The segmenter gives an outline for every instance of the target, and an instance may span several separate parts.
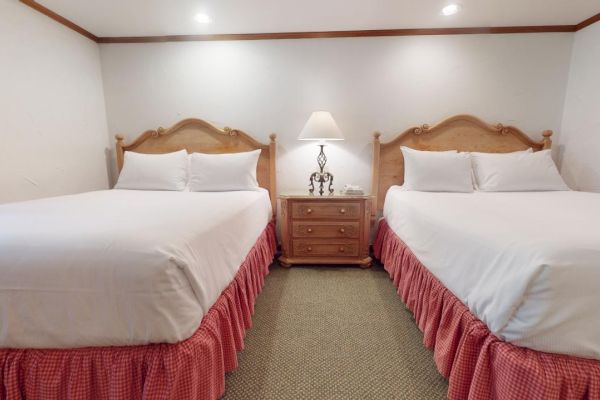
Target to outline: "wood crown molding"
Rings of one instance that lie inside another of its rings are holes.
[[[90,32],[78,25],[58,14],[33,0],[20,0],[20,2],[28,6],[41,13],[72,30],[80,34],[97,43],[99,43],[99,38]]]
[[[581,22],[574,27],[576,27],[576,31],[578,31],[587,27],[599,21],[600,21],[600,13],[597,14]]]
[[[405,36],[434,35],[496,34],[535,33],[564,32],[576,32],[600,20],[600,13],[593,16],[575,25],[510,26],[496,27],[435,28],[390,29],[370,30],[328,31],[304,32],[290,32],[222,34],[185,35],[149,36],[105,37],[99,37],[53,11],[33,0],[18,0],[28,6],[97,43],[107,44],[126,43],[152,43],[198,41],[265,40],[300,39],[339,38],[368,37]]]
[[[368,37],[403,36],[432,35],[453,35],[476,34],[498,34],[521,33],[564,32],[575,32],[575,25],[552,25],[550,26],[525,26],[503,27],[477,27],[455,28],[425,28],[403,29],[366,30],[334,31],[296,32],[285,32],[238,34],[181,35],[161,36],[121,37],[100,37],[98,43],[149,43],[195,41],[221,41],[244,40],[266,40],[299,39],[338,38]]]

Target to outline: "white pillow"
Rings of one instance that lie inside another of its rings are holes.
[[[503,155],[511,155],[523,153],[533,153],[533,149],[531,147],[525,150],[506,153],[492,153],[474,152],[470,152],[473,161],[473,156],[491,154],[496,154],[500,156]],[[472,173],[472,177],[473,183],[475,190],[479,190],[479,189],[475,175],[473,169]]]
[[[489,154],[481,153],[472,155],[474,173],[479,190],[491,192],[504,191],[561,191],[569,189],[562,179],[552,158],[550,149],[531,153],[524,152],[505,154]]]
[[[124,164],[115,188],[120,189],[151,190],[162,190],[181,191],[185,189],[187,181],[187,150],[182,150],[177,152],[162,154],[146,154],[126,151],[124,155]]]
[[[259,188],[256,176],[256,171],[261,149],[252,151],[238,153],[218,154],[192,153],[190,165],[190,181],[189,186],[191,191],[226,191],[255,190]]]
[[[401,148],[404,158],[404,183],[403,187],[408,190],[419,191],[450,192],[472,192],[473,188],[470,155],[467,153],[458,153],[455,151],[440,152],[436,151],[419,151],[402,146]]]

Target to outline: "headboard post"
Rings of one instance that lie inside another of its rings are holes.
[[[270,186],[269,193],[273,212],[274,218],[276,214],[277,183],[276,185],[276,153],[277,141],[276,143],[277,136],[274,132],[268,137],[270,138],[269,149],[270,154],[269,163],[269,174]]]
[[[124,160],[124,136],[120,134],[116,134],[115,136],[116,142],[116,154],[118,171],[120,172],[123,166]]]
[[[373,134],[373,153],[372,176],[372,186],[371,191],[373,198],[373,204],[371,208],[371,219],[373,220],[376,218],[377,210],[379,186],[379,180],[380,156],[381,144],[380,139],[381,133],[376,130]]]
[[[553,135],[553,131],[551,130],[546,130],[544,131],[543,132],[543,148],[544,150],[549,149],[551,148],[552,142],[551,136]]]

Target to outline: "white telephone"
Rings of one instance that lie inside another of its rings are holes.
[[[358,185],[346,184],[343,188],[341,192],[345,195],[363,195],[364,193],[363,189],[359,186]]]

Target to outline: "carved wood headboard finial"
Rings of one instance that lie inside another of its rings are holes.
[[[119,171],[121,170],[124,160],[124,149],[123,151],[124,143],[124,136],[120,134],[116,134],[115,136],[116,142],[116,150],[117,166]]]
[[[545,130],[543,133],[543,145],[544,143],[543,149],[550,149],[552,144],[552,141],[551,136],[553,135],[553,131],[551,130]]]

